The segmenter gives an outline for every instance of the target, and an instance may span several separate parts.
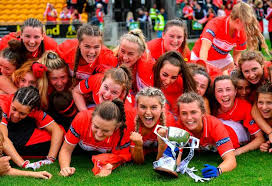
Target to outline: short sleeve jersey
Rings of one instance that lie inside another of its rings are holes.
[[[241,123],[247,129],[251,135],[253,135],[259,132],[261,130],[253,119],[251,115],[251,109],[252,107],[250,103],[249,103],[245,100],[238,98],[236,98],[234,102],[234,104],[233,108],[229,111],[225,113],[217,114],[216,118],[220,118],[224,120],[230,120]]]
[[[0,41],[0,50],[2,50],[8,47],[8,42],[13,39],[20,40],[21,40],[20,33],[21,32],[13,32],[3,37]],[[50,50],[56,51],[57,49],[58,44],[57,43],[54,39],[48,36],[45,36],[43,42],[45,51]],[[30,59],[34,58],[41,57],[42,53],[41,52],[41,48],[40,46],[38,50],[31,53],[28,57]]]
[[[77,79],[81,80],[86,79],[91,75],[92,75],[98,65],[104,65],[107,67],[116,67],[117,65],[117,58],[116,58],[111,50],[104,46],[102,46],[99,56],[93,63],[84,65],[78,65],[78,68],[76,74]],[[77,39],[73,39],[75,40],[67,40],[58,46],[57,51],[57,52],[62,59],[68,64],[70,73],[73,76],[74,69],[75,57],[78,45],[78,43]],[[84,59],[81,57],[79,62],[83,61],[81,62],[84,64],[86,63]]]
[[[160,56],[166,52],[163,42],[163,39],[161,38],[157,38],[152,40],[148,42],[147,43],[148,49],[152,58],[156,60],[157,61]],[[180,48],[178,51],[183,57],[186,62],[189,60],[190,60],[190,50],[188,46],[186,46],[183,52]]]
[[[241,30],[234,33],[233,36],[230,36],[229,32],[229,21],[230,17],[216,17],[207,23],[200,37],[195,44],[192,50],[196,55],[198,57],[199,57],[199,53],[201,48],[202,40],[208,40],[212,42],[211,48],[208,52],[208,56],[207,60],[210,61],[222,59],[226,58],[230,51],[234,48],[235,48],[235,50],[241,51],[246,49],[246,42],[247,40],[245,31]]]
[[[73,121],[68,131],[65,136],[65,141],[69,144],[74,145],[79,144],[81,148],[87,151],[97,151],[103,153],[112,153],[116,154],[123,153],[129,153],[129,144],[130,146],[128,134],[126,130],[122,139],[120,148],[118,150],[117,146],[120,138],[120,131],[118,130],[115,131],[112,136],[108,137],[102,141],[96,141],[91,130],[91,126],[92,116],[93,111],[87,110],[88,111],[83,111],[79,112]]]
[[[100,73],[97,74],[93,75],[92,75],[87,79],[80,81],[79,86],[79,91],[83,94],[85,94],[92,93],[92,97],[95,104],[99,104],[99,97],[98,93],[102,83],[103,77],[104,79],[104,74]],[[133,104],[135,103],[135,99],[133,95],[129,93],[126,98],[125,102],[125,106],[124,104],[126,110],[129,109],[133,108]]]
[[[220,120],[215,117],[209,115],[205,115],[202,119],[203,125],[203,131],[200,140],[200,145],[202,149],[209,150],[215,150],[215,147],[219,153],[221,157],[227,153],[234,150],[233,145],[227,130],[224,125]],[[189,132],[190,132],[186,127],[181,124],[182,128],[183,128]]]
[[[99,98],[98,94],[102,81],[104,74],[100,73],[96,74],[91,76],[87,79],[80,81],[79,86],[79,91],[83,94],[93,93],[92,94],[93,99],[96,104],[99,104]]]
[[[54,122],[54,121],[48,114],[43,111],[39,110],[34,110],[27,116],[33,118],[37,121],[36,122],[37,128],[40,128],[41,129],[45,127],[50,125],[50,124]],[[1,95],[0,98],[1,103],[0,105],[2,109],[2,120],[1,124],[8,126],[8,121],[10,117],[10,108],[12,101],[14,95]]]

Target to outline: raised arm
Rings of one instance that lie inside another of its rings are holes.
[[[136,132],[132,132],[130,136],[130,140],[135,144],[131,146],[131,152],[132,158],[135,163],[140,164],[144,163],[144,157],[143,144],[143,140],[141,134],[140,134]]]

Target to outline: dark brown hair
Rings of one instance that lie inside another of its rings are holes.
[[[159,57],[158,61],[154,64],[153,68],[154,78],[154,87],[159,88],[161,88],[160,73],[161,68],[165,65],[166,62],[170,62],[169,63],[180,68],[179,75],[181,75],[183,80],[183,88],[184,92],[195,91],[196,89],[195,81],[194,80],[183,58],[178,52],[174,51],[168,51]]]

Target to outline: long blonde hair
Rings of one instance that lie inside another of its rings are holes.
[[[268,47],[267,45],[264,37],[260,31],[259,26],[259,24],[256,18],[255,13],[252,7],[248,4],[243,2],[240,2],[234,6],[230,15],[230,18],[233,20],[240,19],[243,23],[244,25],[247,38],[247,45],[250,50],[253,50],[258,49],[259,45],[259,43],[261,43],[261,47],[265,49],[268,55],[269,53]]]

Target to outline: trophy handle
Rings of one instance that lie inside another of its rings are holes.
[[[191,146],[189,147],[182,147],[185,148],[199,148],[200,139],[199,141],[199,139],[192,136],[190,136],[191,141],[192,139]]]
[[[166,138],[161,136],[157,131],[159,128],[163,128],[167,130],[168,130],[168,127],[160,125],[156,125],[154,132],[154,133],[164,141],[166,140]]]

